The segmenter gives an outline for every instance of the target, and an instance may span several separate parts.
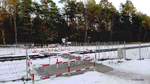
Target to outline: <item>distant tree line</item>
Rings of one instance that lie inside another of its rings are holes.
[[[141,41],[145,42],[150,41],[150,16],[147,15],[137,11],[133,4],[130,0],[127,0],[126,3],[122,4],[121,3],[120,10],[116,10],[112,3],[108,2],[108,0],[101,0],[97,5],[95,1],[96,0],[87,0],[87,2],[78,2],[75,0],[60,0],[60,4],[64,4],[64,7],[61,9],[58,8],[56,4],[53,0],[41,0],[41,2],[34,2],[31,0],[3,0],[1,1],[5,1],[5,5],[3,2],[0,2],[4,4],[0,6],[0,43],[3,44],[11,44],[15,43],[15,37],[16,39],[15,33],[17,33],[17,42],[20,43],[37,43],[41,44],[50,43],[60,43],[62,38],[66,38],[68,41],[81,42],[92,42],[101,41],[106,42],[115,41],[119,41],[134,42]]]

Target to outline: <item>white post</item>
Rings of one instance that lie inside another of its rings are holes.
[[[94,46],[96,46],[95,53],[98,57],[99,60],[99,58],[98,53],[96,52],[98,49],[98,43],[96,41],[96,45]]]
[[[120,60],[124,57],[124,53],[122,48],[118,48],[118,57]]]
[[[96,65],[96,61],[97,59],[96,55],[95,53],[94,62],[94,69]]]
[[[126,44],[124,40],[124,58],[127,59],[126,54]]]
[[[98,52],[99,58],[100,60],[101,58],[101,51],[100,53],[101,45],[99,41],[98,44],[98,48],[99,54]]]
[[[141,41],[139,44],[139,60],[142,60],[141,53]]]
[[[30,78],[29,77],[29,70],[28,61],[29,57],[28,54],[27,45],[25,46],[26,52],[26,79]],[[26,82],[27,82],[27,81],[26,80]]]
[[[58,53],[57,56],[57,62],[56,63],[58,69],[58,61],[59,63],[58,58]]]
[[[144,58],[148,58],[148,47],[146,47],[147,53],[146,52],[146,57]]]
[[[50,59],[51,59],[50,55],[49,54],[49,66],[51,61]]]
[[[12,47],[14,47],[14,55],[16,55],[16,45]]]

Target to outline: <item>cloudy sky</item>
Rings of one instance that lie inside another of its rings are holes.
[[[131,0],[136,8],[137,8],[137,10],[144,13],[149,15],[150,17],[150,0]],[[127,1],[125,0],[110,0],[108,1],[112,2],[115,7],[119,10],[120,6],[120,3],[124,3]],[[96,0],[99,1],[101,0]]]
[[[150,17],[150,0],[131,0],[136,8],[137,8],[137,10],[144,13],[145,14],[149,15]],[[120,3],[125,3],[126,0],[109,0],[107,1],[112,2],[115,7],[119,10],[120,6]],[[54,0],[60,8],[61,7],[64,6],[62,4],[58,4],[58,1],[60,0]],[[97,4],[100,0],[96,0]]]

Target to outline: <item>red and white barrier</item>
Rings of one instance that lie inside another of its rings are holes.
[[[43,64],[42,67],[46,67],[50,66],[50,64]]]
[[[50,78],[54,78],[66,75],[68,75],[68,73],[66,72],[64,73],[58,73],[54,75],[50,75],[42,77],[40,78],[43,80],[49,79]],[[82,72],[86,70],[93,69],[93,67],[88,67],[81,69],[77,69],[69,72],[69,74],[78,73]]]
[[[79,61],[81,60],[81,57],[79,56],[75,58],[78,62]]]
[[[48,79],[51,77],[49,76],[45,76],[40,78],[43,80]]]
[[[56,77],[62,76],[63,74],[62,73],[58,73],[57,75],[56,73]]]
[[[74,73],[78,73],[91,69],[93,69],[93,66],[88,67],[84,68],[76,67],[77,68],[73,68],[72,69],[71,64],[76,63],[78,63],[79,62],[80,64],[81,58],[79,55],[78,57],[76,56],[73,57],[75,58],[67,62],[59,61],[57,57],[56,64],[57,68],[58,68],[60,64],[67,64],[68,66],[67,68],[66,66],[66,71],[63,73],[59,71],[57,71],[55,75],[50,74],[46,76],[42,77],[40,77],[40,79],[45,80],[46,79],[58,77],[65,75],[68,75]],[[84,63],[90,62],[94,59],[89,58],[91,57],[85,57],[87,58],[83,59],[83,61],[87,61]],[[48,67],[50,66],[50,64],[44,64],[40,66],[43,67],[41,68]],[[33,79],[36,79],[34,77],[33,75]],[[95,62],[94,65],[95,67]]]

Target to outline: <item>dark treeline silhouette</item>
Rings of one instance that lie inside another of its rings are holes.
[[[60,0],[60,4],[64,4],[64,8],[60,10],[57,6],[53,1],[54,0],[41,0],[41,2],[34,2],[31,0],[22,0],[18,1],[12,0],[4,0],[2,1],[7,2],[0,7],[0,43],[3,44],[14,44],[16,41],[15,37],[16,38],[18,43],[38,43],[42,44],[49,43],[60,43],[62,38],[66,38],[68,41],[79,42],[94,42],[98,41],[107,42],[119,41],[134,42],[140,42],[138,41],[146,42],[150,41],[150,17],[145,14],[138,12],[130,0],[127,0],[125,4],[121,4],[120,6],[120,10],[116,10],[116,8],[111,3],[106,0],[101,0],[97,5],[95,1],[96,0],[87,0],[86,4],[82,2],[76,2],[76,0]],[[15,33],[17,33],[17,37],[15,35]],[[16,26],[16,31],[15,29]]]

